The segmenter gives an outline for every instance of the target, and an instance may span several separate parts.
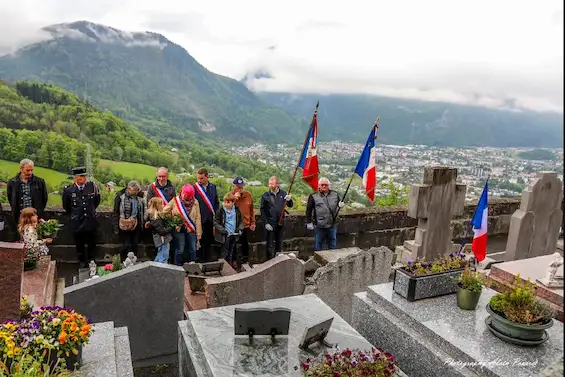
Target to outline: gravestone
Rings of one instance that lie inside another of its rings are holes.
[[[0,323],[12,319],[18,319],[20,315],[20,305],[22,285],[22,277],[24,261],[23,243],[12,243],[0,242],[0,290],[2,298],[0,300]]]
[[[140,367],[174,362],[177,357],[177,322],[183,319],[185,271],[181,267],[153,262],[144,262],[110,274],[65,288],[64,293],[65,306],[71,307],[89,318],[94,322],[104,322],[113,321],[117,327],[128,326],[131,344],[132,358],[135,367]]]
[[[547,342],[536,347],[524,347],[507,343],[495,336],[487,327],[485,321],[489,315],[486,309],[487,302],[498,292],[484,288],[476,310],[463,310],[458,307],[455,294],[410,302],[394,292],[392,282],[368,287],[366,291],[355,294],[353,310],[353,327],[376,347],[381,347],[394,355],[400,368],[410,376],[439,376],[462,377],[474,376],[503,377],[534,377],[563,356],[563,323],[555,320],[552,327],[546,330],[549,336]]]
[[[396,247],[397,261],[404,264],[410,259],[421,258],[431,261],[440,256],[450,253],[455,247],[452,242],[453,230],[451,224],[451,217],[463,214],[466,189],[466,185],[456,183],[458,169],[446,167],[432,167],[424,169],[424,177],[423,184],[413,184],[408,198],[408,216],[419,220],[414,240],[405,241],[403,246]]]
[[[306,329],[326,320],[333,318],[332,324],[325,340],[330,344],[337,344],[341,350],[350,349],[370,350],[373,346],[314,294],[305,295],[238,305],[188,312],[186,321],[179,322],[179,369],[181,377],[196,376],[218,377],[231,376],[302,376],[300,364],[308,358],[314,359],[326,352],[333,353],[333,349],[319,343],[312,344],[307,351],[299,347]],[[274,343],[270,337],[255,337],[251,345],[247,336],[234,336],[234,317],[236,308],[243,309],[265,308],[278,309],[284,308],[291,311],[289,331],[287,336],[276,336]],[[400,370],[397,376],[405,376]]]
[[[536,177],[523,192],[520,208],[512,215],[506,248],[506,261],[516,260],[552,254],[556,251],[559,231],[562,224],[563,214],[561,207],[563,198],[563,184],[557,177],[557,172],[539,172]]]
[[[346,321],[350,324],[353,299],[353,293],[365,290],[366,286],[382,283],[389,281],[393,252],[386,247],[382,246],[365,251],[358,248],[350,248],[327,251],[315,252],[314,259],[324,266],[317,269],[312,278],[312,283],[309,287],[308,293],[314,293],[342,317]]]

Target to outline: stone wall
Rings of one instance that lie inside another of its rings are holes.
[[[338,248],[351,247],[355,246],[365,249],[375,246],[385,246],[393,250],[407,240],[413,239],[417,221],[407,216],[407,206],[373,208],[348,212],[342,215],[338,228]],[[294,212],[287,220],[285,232],[284,250],[299,250],[299,257],[304,258],[313,255],[313,232],[306,230],[304,213]],[[111,212],[98,212],[98,241],[100,245],[95,259],[102,261],[106,257],[119,252],[121,245],[116,219]],[[507,236],[511,217],[520,205],[520,199],[490,199],[489,204],[489,236]],[[77,260],[72,233],[66,226],[51,247],[51,253],[55,260],[72,262]],[[257,229],[251,237],[252,248],[249,254],[253,262],[261,262],[264,257],[264,225],[258,215],[257,220]],[[466,227],[474,212],[477,204],[465,205],[464,215],[453,219],[453,239],[455,243],[465,236]],[[155,254],[150,234],[144,234],[138,253],[141,259],[153,258]],[[65,225],[70,218],[59,208],[47,210],[45,218],[57,218]],[[9,220],[6,225],[10,228],[0,233],[0,240],[9,241],[12,237],[9,229],[14,229],[14,225]],[[5,206],[2,211],[8,212],[9,208]]]

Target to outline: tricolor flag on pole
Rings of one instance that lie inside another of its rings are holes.
[[[308,133],[307,139],[303,149],[299,164],[299,167],[303,169],[302,176],[303,180],[316,191],[318,190],[318,180],[319,170],[317,152],[316,148],[317,146],[318,126],[317,121],[317,107],[316,107]]]
[[[371,203],[373,203],[375,194],[376,184],[376,155],[375,142],[378,125],[376,121],[370,133],[362,153],[355,169],[355,172],[359,177],[363,179],[363,186],[365,187],[366,193]]]
[[[487,236],[488,214],[488,179],[485,184],[484,188],[471,223],[474,231],[474,237],[472,243],[472,250],[477,261],[480,262],[485,259],[487,251]]]

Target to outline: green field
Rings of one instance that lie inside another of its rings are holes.
[[[100,160],[99,167],[108,167],[112,172],[121,174],[125,177],[134,178],[140,180],[146,180],[150,182],[154,180],[156,176],[156,172],[157,168],[152,166],[141,164],[125,162],[118,162],[107,160]],[[170,177],[171,181],[174,181],[174,174],[170,172]]]
[[[49,169],[38,167],[34,167],[34,174],[44,179],[48,185],[53,187],[57,187],[61,182],[67,180],[68,176],[69,175]],[[15,176],[19,173],[19,163],[4,160],[0,160],[0,172],[2,175],[6,175],[11,178]]]

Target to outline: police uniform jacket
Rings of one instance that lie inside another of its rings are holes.
[[[98,187],[95,183],[88,181],[84,186],[82,191],[76,184],[65,187],[62,198],[64,210],[71,215],[71,227],[74,232],[91,232],[95,230],[97,225],[96,218],[96,209],[99,205],[101,199]]]

